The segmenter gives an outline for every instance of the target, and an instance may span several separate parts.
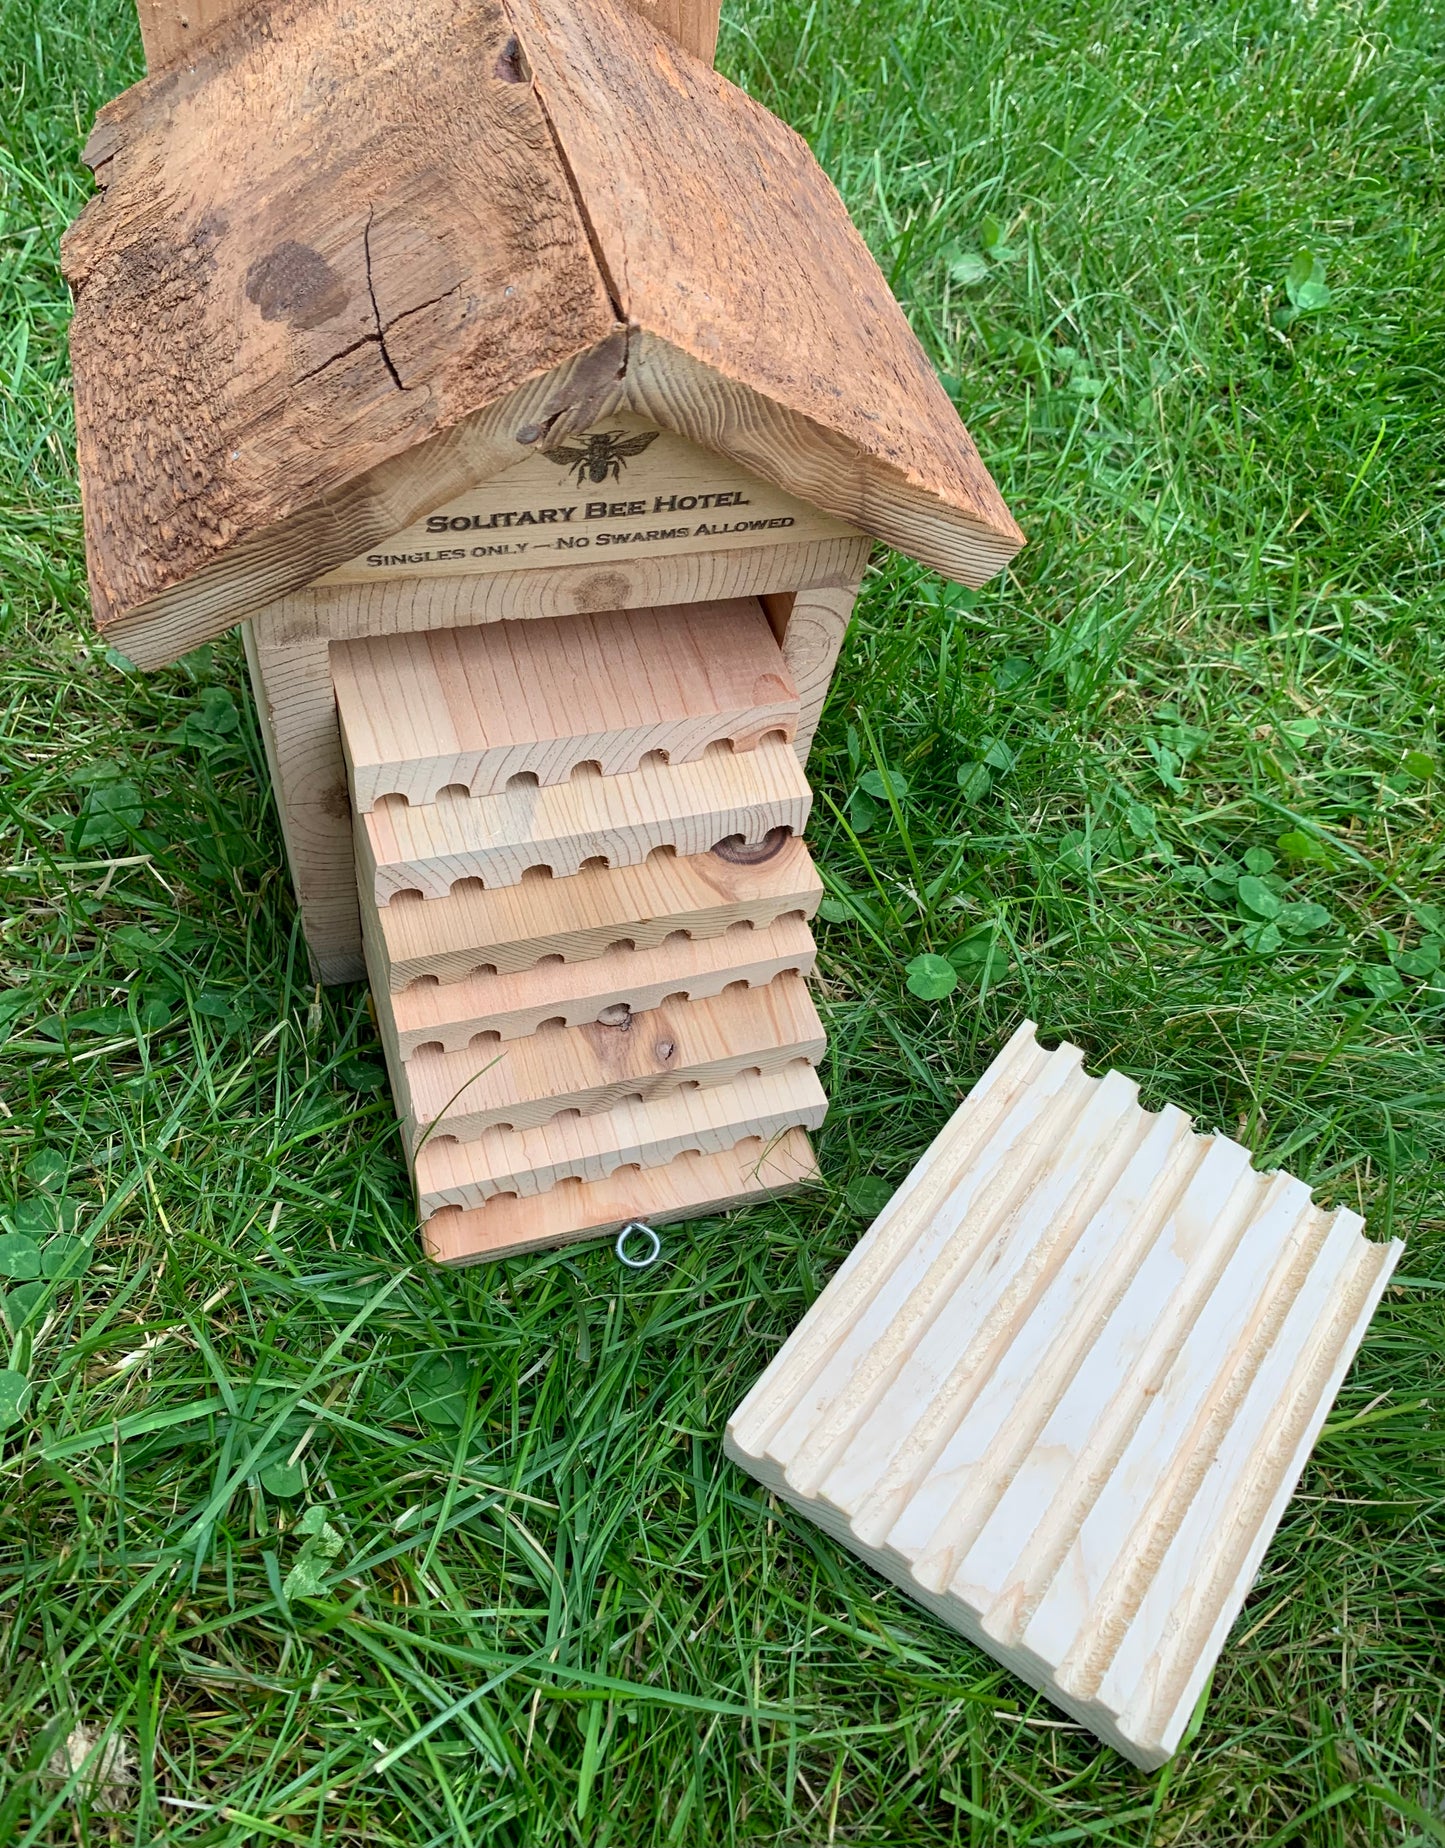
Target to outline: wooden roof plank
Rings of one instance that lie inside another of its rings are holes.
[[[378,1022],[384,1034],[394,1036],[398,1056],[405,1059],[427,1042],[458,1052],[480,1033],[495,1032],[503,1040],[529,1036],[550,1020],[573,1026],[657,1008],[674,995],[693,1000],[711,997],[736,984],[765,985],[787,970],[808,976],[816,963],[816,949],[807,923],[794,912],[760,929],[740,924],[711,938],[671,937],[648,949],[615,948],[578,962],[549,961],[525,970],[472,976],[457,983],[419,983],[397,993],[376,984]]]
[[[100,191],[65,238],[64,269],[77,299],[71,337],[79,451],[95,614],[102,627],[224,562],[227,591],[215,627],[312,576],[329,549],[336,564],[412,516],[379,524],[357,487],[375,470],[609,339],[617,323],[542,109],[509,58],[513,27],[496,0],[459,12],[444,0],[355,8],[345,0],[284,0],[242,13],[207,38],[192,64],[168,67],[103,108],[90,144]],[[248,573],[243,553],[264,541]]]
[[[648,337],[653,389],[665,386],[668,350],[706,369],[790,426],[801,453],[779,453],[784,431],[771,431],[739,403],[727,423],[698,432],[659,412],[680,431],[775,479],[808,480],[797,492],[837,517],[888,538],[893,497],[910,490],[940,502],[994,542],[995,570],[1023,541],[959,416],[835,189],[800,136],[708,66],[680,55],[622,0],[508,0],[536,89],[559,140],[620,313]],[[905,549],[928,543],[917,530]]]
[[[356,819],[357,864],[363,888],[381,906],[407,892],[440,901],[464,880],[479,879],[487,889],[516,884],[544,865],[555,881],[577,874],[586,863],[602,860],[608,867],[637,866],[658,850],[688,858],[722,850],[721,857],[762,861],[781,852],[786,836],[801,837],[811,810],[811,789],[790,743],[774,740],[742,753],[724,746],[681,764],[643,762],[636,770],[608,777],[591,771],[563,783],[504,789],[491,795],[453,797],[414,806],[388,801]]]
[[[576,434],[625,409],[644,415],[951,576],[977,583],[998,569],[1023,540],[840,199],[799,137],[619,0],[483,0],[462,15],[446,0],[354,9],[344,0],[277,0],[217,26],[194,51],[105,106],[87,149],[101,191],[65,239],[64,266],[77,298],[71,338],[79,452],[95,619],[138,662],[168,659],[361,554],[547,441]]]

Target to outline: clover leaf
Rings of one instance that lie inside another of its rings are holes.
[[[911,993],[923,1000],[939,1000],[953,992],[958,982],[958,974],[953,964],[943,957],[930,953],[923,953],[912,959],[906,966],[906,985]]]

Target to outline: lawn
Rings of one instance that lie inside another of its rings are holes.
[[[1444,1843],[1445,1186],[1442,477],[1445,473],[1445,8],[1436,0],[874,0],[728,0],[721,66],[804,133],[837,181],[1031,540],[1006,577],[975,595],[877,555],[813,760],[816,849],[832,890],[819,936],[832,1111],[819,1143],[826,1191],[665,1235],[664,1262],[632,1276],[601,1245],[445,1276],[422,1265],[366,993],[310,983],[238,647],[232,640],[143,678],[90,631],[73,466],[57,238],[89,191],[76,155],[96,106],[142,70],[128,0],[8,0],[0,28],[0,561],[4,663],[0,1155],[7,1362],[32,1388],[0,1439],[0,1843],[437,1844],[1302,1844]],[[1023,1017],[1298,1175],[1409,1247],[1176,1762],[1139,1774],[765,1495],[720,1454],[724,1418],[1013,1026]],[[110,1740],[110,1794],[62,1774],[74,1729]],[[960,979],[937,1000],[910,992],[907,964],[943,955]],[[24,1238],[42,1242],[48,1278],[25,1280]]]

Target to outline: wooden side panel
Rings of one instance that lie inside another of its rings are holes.
[[[536,787],[528,785],[485,796],[448,798],[415,808],[391,799],[357,819],[357,861],[365,891],[385,906],[400,893],[418,893],[425,899],[445,898],[459,881],[477,879],[488,888],[519,883],[526,874],[543,867],[558,879],[576,874],[584,864],[637,865],[660,848],[690,858],[731,842],[736,857],[762,857],[776,845],[780,832],[801,836],[811,808],[811,792],[791,744],[781,739],[738,754],[725,745],[683,764],[644,763],[637,771],[612,777],[579,770],[567,783]]]
[[[791,1128],[817,1129],[826,1115],[827,1101],[814,1068],[796,1063],[773,1073],[745,1075],[716,1086],[681,1089],[644,1103],[624,1102],[592,1115],[566,1114],[538,1127],[515,1132],[495,1128],[466,1143],[434,1136],[419,1149],[414,1166],[422,1218],[450,1206],[469,1211],[504,1193],[532,1198],[567,1180],[603,1181],[621,1167],[659,1167],[686,1153],[707,1154],[726,1151],[752,1137],[767,1145]]]
[[[384,1033],[394,1037],[398,1056],[409,1057],[423,1044],[460,1052],[479,1033],[497,1033],[503,1041],[530,1035],[548,1021],[576,1027],[658,1007],[670,998],[705,999],[740,981],[750,987],[767,984],[786,971],[806,976],[814,966],[816,951],[809,925],[796,912],[760,929],[742,923],[710,939],[693,939],[679,931],[652,949],[615,948],[578,963],[551,958],[532,968],[507,974],[474,975],[455,984],[418,983],[393,996],[382,981],[376,983],[377,1014]]]
[[[767,987],[726,992],[709,1000],[670,1003],[619,1024],[546,1029],[526,1039],[473,1045],[462,1053],[416,1054],[393,1076],[408,1145],[414,1150],[426,1131],[467,1140],[498,1124],[518,1130],[545,1123],[564,1110],[597,1111],[634,1097],[646,1101],[687,1083],[718,1084],[749,1070],[776,1071],[798,1060],[816,1064],[826,1047],[823,1030],[803,979],[786,973]]]
[[[476,796],[497,793],[515,776],[546,784],[565,782],[583,761],[593,761],[606,777],[631,772],[653,751],[674,763],[692,760],[720,740],[748,750],[768,731],[793,738],[800,704],[781,651],[757,599],[537,619],[389,636],[333,646],[332,665],[353,805],[364,813],[389,794],[415,805],[432,803],[443,788]]]
[[[635,1218],[654,1226],[726,1212],[761,1202],[818,1179],[817,1167],[805,1131],[793,1130],[769,1144],[751,1139],[717,1154],[683,1155],[664,1167],[618,1171],[603,1182],[563,1182],[543,1196],[524,1199],[498,1198],[471,1213],[452,1208],[433,1215],[422,1227],[424,1247],[434,1261],[448,1265],[478,1263],[532,1249],[610,1235]]]
[[[800,590],[792,600],[783,630],[782,647],[783,657],[800,695],[800,716],[794,743],[800,761],[806,764],[851,618],[861,578],[836,586],[819,586]]]
[[[1197,1136],[1182,1111],[1145,1112],[1123,1075],[1087,1076],[1077,1047],[1043,1051],[1025,1022],[832,1280],[730,1421],[726,1448],[736,1461],[1136,1764],[1154,1770],[1175,1750],[1402,1247],[1369,1243],[1357,1214],[1321,1212],[1297,1179],[1254,1171],[1248,1151],[1226,1138]]]
[[[315,974],[325,984],[363,979],[365,973],[355,872],[351,814],[338,730],[326,638],[300,624],[292,633],[272,609],[243,627],[248,663],[296,894]]]
[[[736,864],[712,854],[647,862],[627,869],[588,869],[565,881],[539,879],[489,891],[466,886],[443,899],[393,903],[383,908],[367,907],[366,921],[372,935],[371,964],[376,984],[394,992],[419,979],[432,978],[444,984],[460,981],[479,969],[502,973],[529,969],[549,955],[571,962],[599,956],[617,944],[646,951],[681,931],[694,938],[712,938],[742,922],[761,928],[792,912],[811,919],[822,897],[821,883],[804,843],[792,838],[763,864]]]

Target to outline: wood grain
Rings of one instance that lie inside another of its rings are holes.
[[[779,646],[756,598],[402,634],[335,646],[331,659],[353,805],[364,813],[389,794],[415,805],[432,803],[444,787],[480,796],[500,792],[515,775],[545,784],[565,782],[580,763],[591,760],[606,777],[636,770],[644,756],[657,751],[672,763],[694,760],[716,741],[751,749],[766,731],[793,740],[800,706]]]
[[[244,7],[258,4],[260,0],[136,0],[147,67],[152,72],[176,58],[190,56],[203,35],[224,24]],[[711,63],[714,57],[719,24],[720,0],[630,0],[647,20],[694,56]]]
[[[579,560],[654,558],[857,537],[853,529],[717,453],[702,449],[652,419],[624,409],[610,409],[596,426],[561,440],[545,435],[508,468],[479,482],[315,580],[321,585],[549,570]]]
[[[477,1263],[525,1251],[610,1235],[635,1218],[654,1226],[724,1213],[761,1202],[817,1180],[818,1170],[805,1132],[793,1129],[769,1145],[751,1139],[719,1154],[682,1155],[664,1167],[617,1171],[605,1181],[563,1183],[541,1196],[523,1199],[499,1198],[470,1213],[450,1208],[430,1217],[423,1226],[423,1243],[429,1257],[445,1266]]]
[[[392,1075],[407,1145],[414,1152],[424,1133],[449,1134],[465,1142],[502,1123],[517,1131],[547,1122],[564,1110],[601,1111],[632,1097],[647,1101],[687,1083],[718,1084],[753,1069],[767,1074],[800,1060],[815,1064],[825,1049],[823,1030],[803,979],[786,973],[762,988],[730,990],[708,1000],[669,1003],[619,1024],[547,1029],[511,1042],[481,1042],[460,1053],[417,1053]]]
[[[621,555],[608,560],[536,571],[425,579],[414,577],[343,586],[316,585],[276,601],[269,610],[288,636],[306,631],[338,642],[389,634],[694,603],[815,588],[855,587],[867,566],[872,542],[865,538],[843,538],[669,557]]]
[[[722,0],[630,0],[637,11],[656,28],[678,43],[685,51],[709,64],[714,60]]]
[[[806,764],[853,611],[861,576],[841,585],[801,588],[790,601],[782,622],[782,652],[800,696],[800,714],[793,744],[801,762]]]
[[[544,1125],[516,1132],[493,1129],[466,1143],[433,1136],[418,1150],[414,1169],[422,1218],[449,1207],[471,1210],[504,1193],[531,1198],[567,1180],[603,1181],[621,1167],[660,1167],[686,1153],[706,1154],[723,1152],[752,1137],[766,1145],[791,1128],[817,1129],[825,1117],[827,1101],[814,1068],[800,1063],[772,1073],[744,1075],[716,1086],[681,1089],[640,1103],[624,1102],[594,1114],[565,1114]]]
[[[170,657],[354,558],[545,445],[639,416],[828,515],[972,583],[999,567],[1022,540],[843,207],[798,137],[627,8],[607,0],[485,0],[463,23],[449,0],[355,10],[343,0],[274,0],[209,33],[192,58],[163,70],[103,109],[86,152],[102,190],[67,237],[63,260],[77,300],[70,343],[95,616],[137,662]]]
[[[381,515],[394,483],[367,479],[404,455],[411,479],[432,490],[418,448],[525,387],[537,414],[557,391],[587,395],[619,365],[623,339],[545,116],[517,66],[512,24],[496,0],[478,0],[463,19],[449,0],[355,7],[346,0],[280,0],[244,11],[202,41],[192,62],[167,67],[102,109],[87,149],[102,190],[66,236],[64,263],[77,303],[70,337],[93,602],[101,626],[196,578],[208,578],[220,629],[408,522],[404,489],[394,518]],[[496,465],[517,455],[512,418]],[[247,568],[246,547],[265,535],[264,555]],[[468,485],[439,457],[438,475]],[[503,433],[481,434],[484,454]]]
[[[424,1045],[460,1052],[479,1033],[496,1033],[503,1041],[530,1035],[548,1021],[576,1027],[629,1010],[635,1014],[660,1006],[667,998],[704,999],[740,981],[752,986],[768,983],[786,971],[809,975],[817,958],[812,933],[796,912],[760,929],[741,923],[716,936],[699,940],[678,932],[652,948],[614,948],[584,961],[566,962],[555,956],[529,969],[506,974],[474,975],[455,983],[420,982],[392,995],[382,982],[376,986],[376,1007],[382,1034],[394,1042],[398,1057],[407,1058]]]
[[[176,59],[189,56],[204,35],[223,25],[246,6],[255,4],[257,0],[135,0],[147,66],[151,73]]]
[[[734,840],[739,853],[775,851],[782,834],[802,835],[811,807],[811,789],[789,741],[781,739],[741,753],[713,746],[699,759],[676,764],[645,762],[634,772],[608,777],[579,768],[567,783],[509,788],[492,795],[454,797],[414,808],[391,798],[356,820],[357,858],[362,890],[384,906],[404,892],[431,899],[444,898],[463,880],[480,880],[486,888],[516,884],[540,867],[559,880],[574,875],[589,861],[619,867],[639,864],[660,849],[691,858]]]
[[[628,360],[631,405],[844,520],[952,574],[997,570],[1023,540],[912,330],[838,197],[801,138],[701,62],[681,58],[624,4],[609,0],[508,0],[541,98],[578,189],[593,237],[624,316],[641,332]]]
[[[704,559],[634,560],[601,570],[589,567],[508,577],[306,590],[268,605],[248,627],[248,657],[313,968],[322,981],[352,981],[364,974],[361,920],[357,904],[353,828],[327,643],[430,629],[696,600],[715,601],[743,593],[768,595],[798,586],[819,590],[826,605],[833,590],[851,594],[867,562],[868,541],[849,540],[818,545],[774,547]],[[809,690],[800,705],[800,732],[810,739],[827,689],[817,680],[813,625],[801,618],[797,630],[786,616],[775,622],[789,675],[804,674]]]
[[[728,1425],[727,1452],[768,1486],[1139,1766],[1154,1769],[1174,1752],[1402,1246],[1368,1243],[1356,1214],[1321,1212],[1298,1180],[1253,1171],[1247,1150],[1225,1138],[1197,1136],[1180,1110],[1142,1111],[1134,1084],[1116,1073],[1090,1079],[1075,1046],[1044,1052],[1024,1023],[786,1342]]]
[[[629,944],[639,951],[653,948],[680,930],[697,939],[714,937],[743,921],[761,929],[792,912],[811,919],[822,897],[822,886],[803,841],[793,839],[763,864],[741,865],[711,854],[648,862],[626,869],[591,868],[562,881],[539,879],[495,890],[460,889],[443,899],[366,906],[362,914],[368,930],[368,958],[375,984],[395,992],[421,977],[456,983],[481,968],[503,973],[530,968],[552,954],[569,962],[600,956],[614,945]]]
[[[257,716],[265,747],[295,893],[300,908],[313,970],[318,980],[331,983],[355,981],[365,976],[354,857],[353,822],[338,740],[335,698],[325,637],[302,631],[289,637],[265,613],[241,627]]]

